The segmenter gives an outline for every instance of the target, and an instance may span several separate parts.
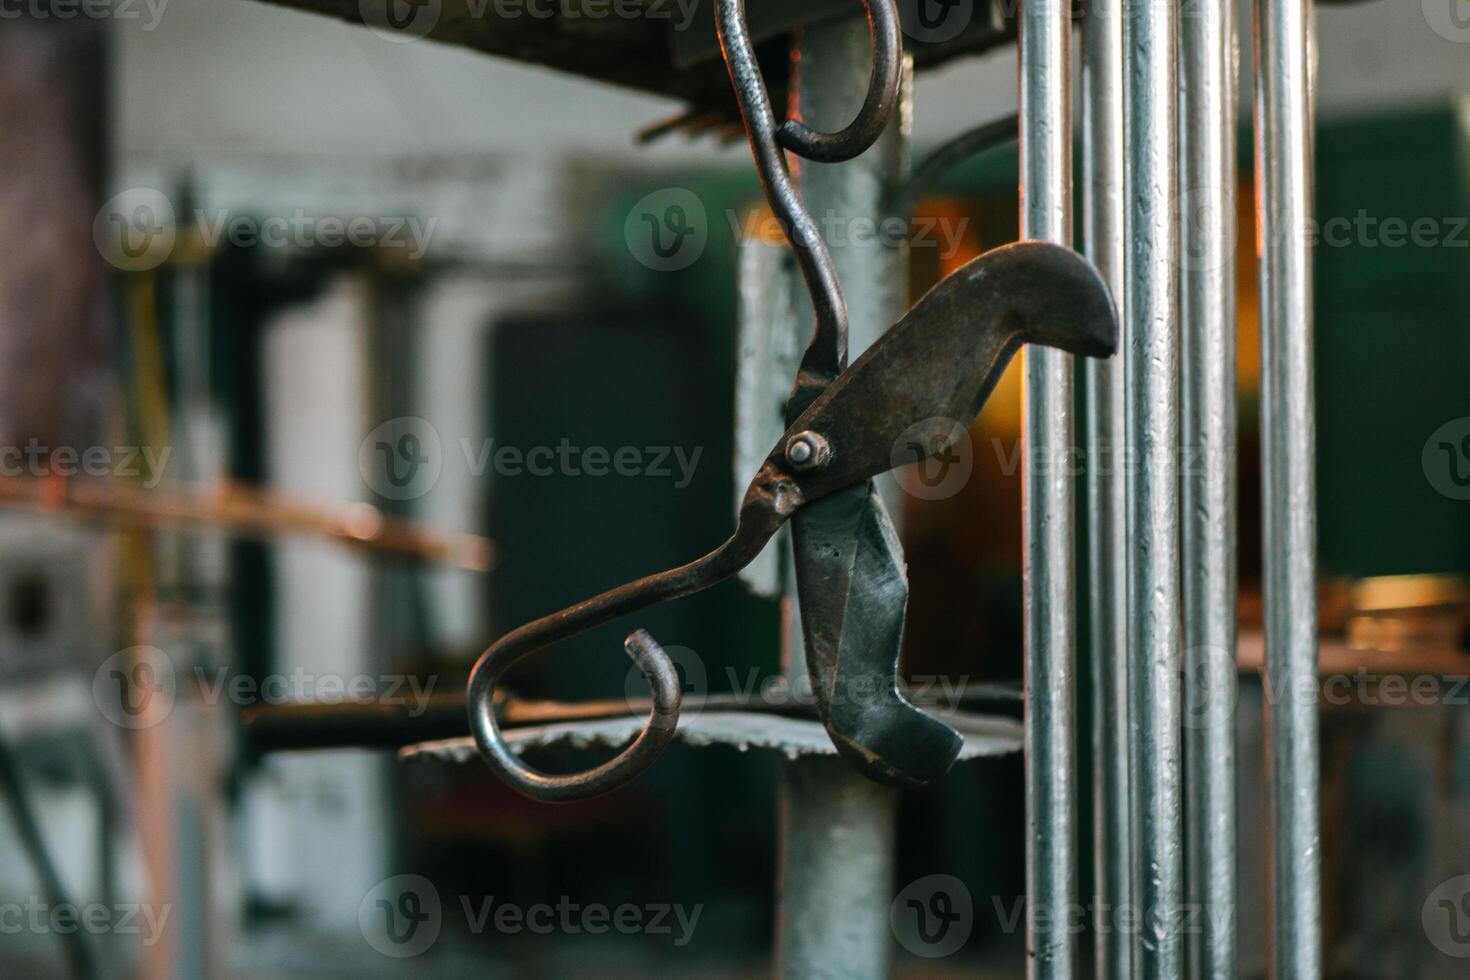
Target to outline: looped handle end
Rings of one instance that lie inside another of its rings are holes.
[[[835,133],[822,133],[795,119],[786,119],[776,132],[777,142],[786,149],[812,161],[827,163],[843,162],[859,156],[875,143],[883,131],[897,103],[902,61],[901,27],[894,0],[864,0],[872,42],[872,65],[866,99],[854,120],[846,127]]]
[[[648,680],[652,689],[652,702],[648,719],[634,741],[614,758],[592,769],[563,775],[546,773],[525,764],[512,752],[499,727],[495,712],[495,690],[501,675],[526,652],[504,648],[504,639],[487,650],[472,671],[469,686],[469,723],[478,749],[485,762],[499,778],[526,796],[545,802],[578,802],[614,791],[642,774],[658,759],[676,732],[682,701],[682,684],[672,658],[646,631],[639,629],[626,637],[624,649]]]

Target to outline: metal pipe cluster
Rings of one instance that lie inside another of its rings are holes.
[[[1236,30],[1229,0],[1089,0],[1081,29],[1082,247],[1114,291],[1125,333],[1120,357],[1083,368],[1083,424],[1075,428],[1072,358],[1053,351],[1027,352],[1024,386],[1024,527],[1029,976],[1045,978],[1233,978],[1237,974],[1235,721],[1236,649]],[[1304,0],[1255,0],[1255,180],[1260,263],[1264,585],[1270,813],[1272,976],[1285,979],[1321,977],[1317,704],[1308,696],[1317,658],[1311,276],[1306,228],[1311,206],[1311,11]],[[1027,0],[1020,10],[1021,236],[1071,244],[1071,3]],[[1092,728],[1094,894],[1083,904],[1076,895],[1078,772],[1074,708],[1076,520],[1071,468],[1057,464],[1076,448],[1084,461]],[[1070,909],[1093,909],[1095,968],[1082,971]]]

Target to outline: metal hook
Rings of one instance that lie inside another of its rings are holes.
[[[468,691],[470,728],[482,758],[503,781],[530,797],[553,803],[585,799],[617,789],[646,770],[668,745],[676,729],[683,691],[672,659],[647,632],[638,629],[625,640],[625,650],[648,679],[654,691],[647,723],[631,744],[611,760],[583,772],[555,776],[530,767],[513,755],[500,730],[495,710],[495,686],[510,667],[538,650],[614,619],[661,602],[693,594],[730,577],[755,559],[784,521],[808,504],[860,484],[894,467],[948,451],[952,431],[925,431],[906,458],[894,451],[903,436],[939,418],[973,419],[1014,352],[1025,342],[1046,343],[1075,353],[1106,356],[1116,347],[1117,325],[1109,293],[1094,269],[1070,250],[1036,241],[991,250],[940,282],[848,369],[846,305],[829,252],[795,188],[781,146],[822,161],[847,159],[867,148],[882,130],[897,96],[898,23],[892,0],[866,0],[876,57],[867,101],[852,124],[837,134],[819,134],[791,121],[778,128],[745,25],[743,0],[716,0],[720,40],[760,175],[773,211],[783,224],[812,297],[817,321],[787,410],[789,426],[747,488],[732,536],[712,552],[689,564],[630,583],[511,631],[484,652],[472,670]]]
[[[788,119],[778,125],[747,28],[744,0],[716,0],[718,37],[757,168],[773,213],[787,236],[816,310],[816,328],[802,363],[798,387],[821,388],[846,367],[848,314],[846,304],[828,248],[802,202],[782,152],[782,148],[819,162],[841,162],[863,153],[881,134],[896,106],[902,54],[899,20],[893,0],[864,0],[873,41],[873,63],[867,97],[852,123],[836,134],[817,133],[798,120]]]

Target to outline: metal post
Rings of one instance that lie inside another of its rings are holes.
[[[1315,688],[1318,648],[1315,570],[1316,527],[1311,255],[1306,233],[1311,204],[1312,30],[1307,0],[1257,0],[1255,11],[1255,134],[1260,266],[1263,527],[1268,763],[1271,809],[1272,947],[1276,980],[1301,980],[1321,977],[1320,847],[1318,725]]]
[[[1066,980],[1076,975],[1075,944],[1068,922],[1077,899],[1073,664],[1075,640],[1074,603],[1074,494],[1068,462],[1073,444],[1073,368],[1071,355],[1028,346],[1024,353],[1023,424],[1023,556],[1025,657],[1025,758],[1027,833],[1027,906],[1028,976]],[[1020,120],[1021,236],[1071,244],[1070,3],[1065,0],[1026,0],[1020,14]]]
[[[1182,532],[1184,657],[1189,710],[1185,717],[1187,895],[1191,908],[1203,910],[1189,936],[1189,975],[1207,980],[1234,980],[1236,973],[1236,815],[1234,725],[1236,694],[1235,282],[1234,21],[1233,0],[1203,0],[1181,21],[1180,114],[1182,393],[1182,459],[1188,463],[1182,478]]]
[[[1168,0],[1146,0],[1130,7],[1124,21],[1125,67],[1127,243],[1125,309],[1128,536],[1128,640],[1131,705],[1134,845],[1133,902],[1142,918],[1133,931],[1135,969],[1142,980],[1179,980],[1184,969],[1180,922],[1183,893],[1179,507],[1176,461],[1179,444],[1178,401],[1179,358],[1176,70],[1178,5]]]
[[[891,965],[890,905],[898,792],[870,781],[838,759],[815,758],[783,763],[781,771],[781,866],[777,939],[778,975],[789,980],[824,977],[875,980],[889,976]],[[857,236],[857,220],[881,221],[884,201],[908,173],[911,87],[906,77],[897,112],[877,144],[854,161],[830,165],[799,161],[797,179],[807,208],[827,240],[848,299],[850,352],[853,359],[903,313],[906,302],[907,250],[886,245],[878,236]],[[867,85],[871,46],[866,21],[858,17],[808,29],[797,40],[791,112],[816,128],[835,131],[849,122]],[[806,682],[799,625],[792,615],[786,668],[789,678]]]
[[[1092,678],[1095,866],[1095,974],[1098,980],[1127,980],[1131,975],[1131,943],[1116,921],[1131,895],[1128,705],[1126,556],[1127,542],[1126,483],[1121,454],[1125,444],[1124,350],[1112,359],[1087,359],[1084,368],[1087,426],[1087,491],[1090,574],[1091,674]],[[1122,0],[1092,0],[1083,21],[1082,84],[1084,249],[1121,305],[1124,279],[1124,221]]]

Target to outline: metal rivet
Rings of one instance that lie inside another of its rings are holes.
[[[799,472],[817,468],[825,464],[830,456],[830,449],[824,437],[817,433],[809,431],[803,431],[791,437],[786,446],[785,455],[789,464]]]

